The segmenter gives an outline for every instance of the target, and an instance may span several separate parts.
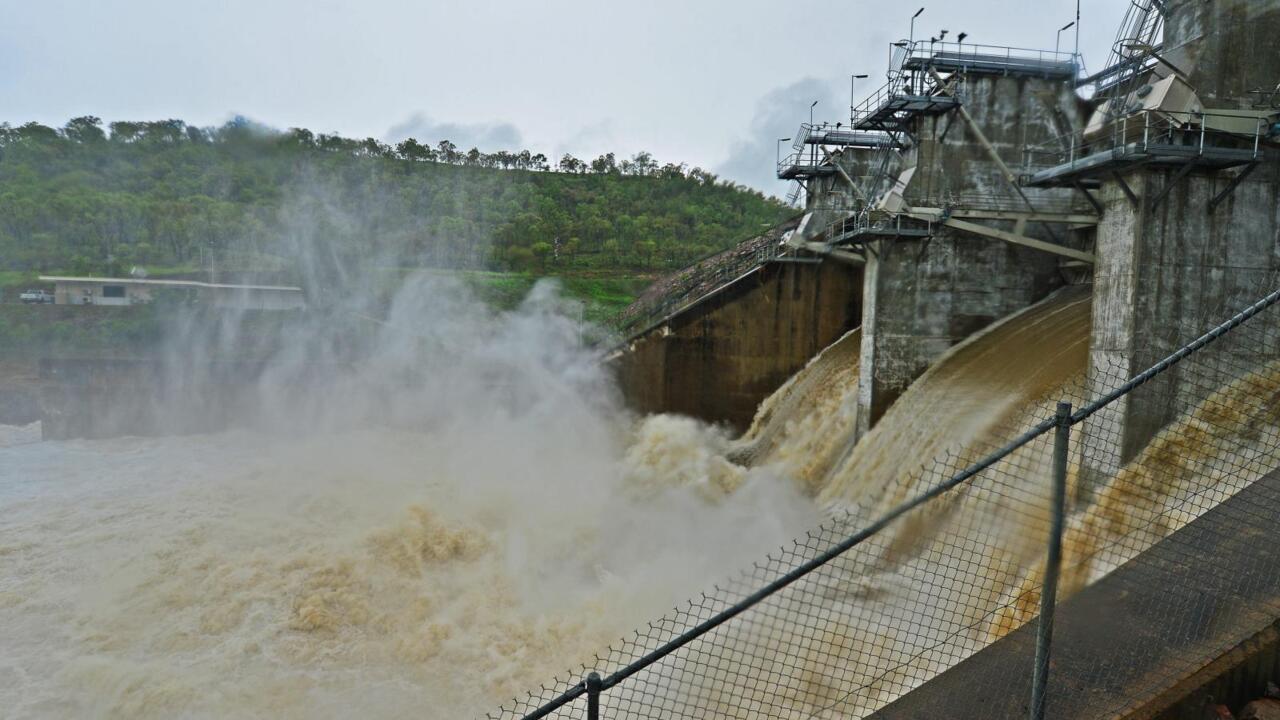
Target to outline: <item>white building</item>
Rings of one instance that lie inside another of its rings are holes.
[[[123,305],[144,304],[152,301],[157,293],[173,291],[186,294],[199,303],[225,308],[269,310],[283,310],[304,309],[307,303],[301,288],[288,286],[244,285],[211,283],[185,280],[164,280],[129,278],[96,278],[86,277],[40,276],[41,281],[55,284],[55,303],[61,305]]]

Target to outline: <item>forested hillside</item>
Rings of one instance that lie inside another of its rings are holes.
[[[334,271],[349,262],[372,261],[391,267],[479,268],[557,274],[591,271],[650,272],[679,267],[785,218],[790,211],[779,203],[699,169],[657,164],[646,152],[619,162],[611,153],[589,162],[566,156],[553,162],[539,153],[463,151],[446,140],[430,146],[411,139],[392,147],[373,139],[355,140],[298,129],[276,132],[239,119],[217,128],[196,128],[179,121],[102,123],[96,118],[82,116],[57,129],[33,123],[15,127],[0,124],[0,270],[117,273],[134,266],[291,272],[302,254],[317,256]]]

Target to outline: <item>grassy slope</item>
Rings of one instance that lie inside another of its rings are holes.
[[[584,318],[589,322],[608,325],[616,315],[636,298],[650,282],[652,278],[637,276],[606,277],[584,276],[549,276],[560,283],[562,296],[583,302],[584,308]],[[520,303],[540,277],[535,275],[519,273],[481,272],[462,272],[463,279],[470,285],[480,298],[496,309],[512,309]]]

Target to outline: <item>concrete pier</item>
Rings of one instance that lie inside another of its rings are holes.
[[[1070,55],[932,42],[896,43],[889,82],[853,110],[849,125],[802,125],[794,154],[779,163],[779,177],[805,182],[807,219],[798,227],[795,254],[832,265],[831,252],[863,262],[858,319],[840,314],[834,326],[803,307],[791,321],[763,313],[754,293],[727,294],[704,312],[718,318],[737,314],[728,301],[748,302],[735,324],[667,327],[668,339],[640,344],[626,374],[647,379],[627,391],[643,410],[672,409],[742,425],[763,388],[774,386],[839,326],[861,324],[859,431],[869,430],[907,387],[949,348],[992,322],[1031,305],[1064,284],[1095,283],[1089,393],[1101,395],[1269,290],[1280,272],[1280,57],[1273,45],[1280,32],[1280,0],[1170,0],[1146,9],[1096,80],[1095,97],[1076,92],[1077,66]],[[1107,425],[1083,462],[1087,476],[1108,477],[1174,416],[1214,388],[1189,388],[1174,370],[1138,401],[1115,403],[1094,425]],[[1226,356],[1245,370],[1280,354],[1246,357],[1226,340]]]
[[[947,349],[996,320],[1031,305],[1064,284],[1069,276],[1061,272],[1062,256],[937,224],[928,229],[928,237],[914,237],[885,229],[867,242],[859,408],[860,432],[868,431],[900,394]],[[940,221],[952,216],[980,226],[1078,249],[1088,249],[1092,237],[1063,223],[1045,223],[1026,219],[1037,215],[1068,214],[1087,215],[1091,208],[1069,190],[1018,189],[1004,173],[1021,164],[1024,145],[1048,140],[1081,120],[1070,78],[1048,78],[1024,74],[958,74],[954,76],[964,110],[916,118],[912,145],[903,152],[899,167],[915,169],[902,193],[908,224],[911,210],[941,210]]]
[[[1239,309],[1272,290],[1280,260],[1280,165],[1268,162],[1259,167],[1211,212],[1207,206],[1241,171],[1190,176],[1177,181],[1164,201],[1154,208],[1152,198],[1173,180],[1174,171],[1136,171],[1120,176],[1139,199],[1131,203],[1116,179],[1105,182],[1099,196],[1107,208],[1098,232],[1098,260],[1094,273],[1094,323],[1091,341],[1090,392],[1097,396],[1149,367]],[[1163,425],[1215,388],[1196,387],[1182,380],[1178,367],[1156,379],[1156,387],[1107,409],[1104,421],[1095,424],[1099,437],[1089,439],[1089,462],[1096,473],[1106,477],[1134,456]],[[1267,356],[1258,355],[1258,345],[1229,335],[1215,352],[1242,372],[1280,356],[1280,346]]]
[[[1194,91],[1207,117],[1187,116],[1193,130],[1168,140],[1192,148],[1184,163],[1174,160],[1098,170],[1096,196],[1105,208],[1098,228],[1093,331],[1091,346],[1090,392],[1099,394],[1148,367],[1273,288],[1280,266],[1280,157],[1265,138],[1280,106],[1280,55],[1273,44],[1280,31],[1280,3],[1276,0],[1175,0],[1167,4],[1161,58],[1144,82],[1178,73]],[[1214,389],[1190,386],[1176,369],[1159,378],[1157,386],[1137,399],[1118,402],[1095,425],[1098,437],[1089,439],[1085,468],[1091,477],[1106,477],[1134,456],[1166,422]],[[1242,373],[1280,355],[1280,348],[1259,356],[1256,341],[1247,351],[1228,336],[1218,352]],[[1249,159],[1224,168],[1214,153],[1243,155]],[[1233,133],[1211,131],[1234,114],[1241,116]]]

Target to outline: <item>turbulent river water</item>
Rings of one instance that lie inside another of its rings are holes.
[[[200,436],[40,443],[33,427],[0,431],[0,701],[6,717],[464,717],[478,715],[588,657],[629,630],[820,521],[830,511],[874,513],[937,479],[927,459],[993,444],[1063,393],[1079,392],[1086,368],[1090,301],[1083,290],[1062,293],[956,347],[910,389],[851,452],[856,419],[858,332],[843,337],[763,404],[751,430],[740,440],[684,417],[629,418],[548,290],[538,290],[520,311],[494,318],[475,313],[456,287],[433,287],[399,298],[379,339],[378,362],[343,376],[301,408],[277,407],[246,428]],[[1167,441],[1158,440],[1077,516],[1068,545],[1071,589],[1115,566],[1088,549],[1100,537],[1133,532],[1114,508],[1123,486],[1154,503],[1167,492],[1145,468],[1171,461]],[[1043,516],[1001,518],[1000,579],[981,591],[1007,609],[965,637],[963,652],[975,650],[1029,617]],[[891,569],[876,579],[885,592],[834,599],[834,604],[881,603],[878,612],[902,617],[947,584],[919,582],[942,535],[965,532],[952,513],[896,529]],[[1240,405],[1195,451],[1205,459],[1235,447],[1239,436],[1274,442],[1275,416]],[[1278,393],[1280,371],[1266,369],[1220,392],[1219,402],[1243,393]],[[849,709],[875,707],[901,692],[901,685],[866,691]],[[798,712],[826,703],[829,689],[794,690]],[[1152,542],[1191,518],[1182,516],[1148,532]],[[896,640],[864,637],[891,658]],[[1030,493],[1042,492],[1044,479],[1032,477]]]
[[[709,482],[723,433],[682,418],[647,425],[640,435],[550,289],[538,289],[520,310],[496,318],[476,309],[457,285],[436,282],[400,295],[366,365],[326,379],[301,397],[261,390],[269,405],[239,429],[212,435],[39,443],[37,428],[5,428],[0,443],[0,717],[33,717],[469,717],[483,712],[582,659],[706,584],[797,534],[820,517],[811,500],[764,468],[735,474],[732,495]],[[282,369],[324,354],[304,340],[275,360]]]

